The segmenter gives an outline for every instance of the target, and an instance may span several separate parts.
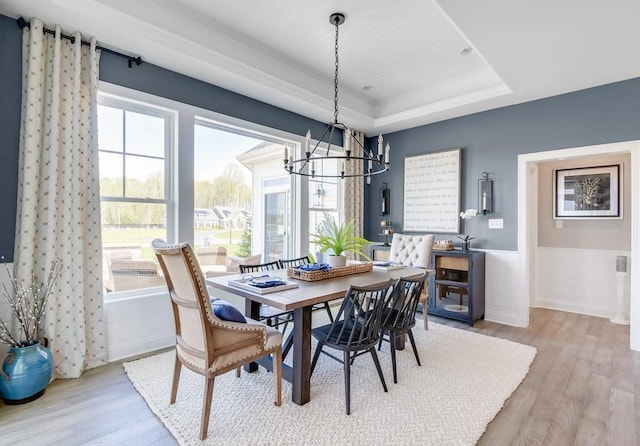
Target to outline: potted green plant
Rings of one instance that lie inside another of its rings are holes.
[[[328,257],[328,263],[333,267],[346,266],[346,261],[345,252],[352,252],[369,259],[363,251],[364,246],[370,242],[364,238],[355,236],[354,221],[349,221],[340,225],[336,223],[334,219],[329,219],[324,222],[321,233],[311,235],[311,242],[319,247],[322,254],[331,249],[331,252]]]
[[[34,272],[26,285],[14,277],[4,263],[9,280],[10,288],[4,283],[0,292],[9,302],[16,329],[12,331],[10,321],[0,319],[0,343],[11,345],[10,349],[0,363],[0,394],[6,404],[22,404],[38,398],[43,394],[51,379],[53,368],[53,356],[46,344],[41,332],[46,306],[55,282],[61,271],[61,265],[54,259],[45,280],[40,280]]]

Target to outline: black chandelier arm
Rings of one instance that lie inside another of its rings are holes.
[[[290,172],[286,169],[288,173],[312,178],[365,178],[380,174],[387,171],[387,170],[374,171],[370,173],[360,174],[346,174],[330,175],[322,174],[324,175],[317,174],[313,175],[307,172]]]

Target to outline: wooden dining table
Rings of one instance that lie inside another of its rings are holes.
[[[293,312],[293,330],[290,338],[293,348],[291,366],[283,364],[283,378],[292,384],[292,401],[300,406],[310,402],[312,309],[314,305],[319,304],[344,297],[350,285],[359,286],[369,286],[380,285],[391,279],[397,279],[401,277],[418,278],[426,271],[420,268],[408,267],[393,270],[379,270],[374,268],[372,271],[316,281],[308,281],[288,278],[286,269],[268,271],[269,276],[276,276],[298,284],[296,288],[264,294],[260,294],[230,285],[228,281],[242,278],[242,274],[208,278],[207,283],[214,288],[243,297],[245,301],[245,315],[253,319],[258,320],[261,305],[269,305],[280,310]],[[272,371],[271,358],[265,357],[258,363]],[[248,367],[248,371],[256,371],[259,364],[253,363]]]

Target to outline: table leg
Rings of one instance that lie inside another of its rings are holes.
[[[294,309],[293,356],[292,397],[292,401],[296,404],[303,405],[310,401],[311,354],[311,332],[312,306]]]
[[[259,320],[260,308],[261,303],[253,301],[249,299],[245,299],[245,315],[255,320]],[[258,370],[258,364],[254,362],[250,362],[244,366],[245,371],[250,372],[254,372]]]

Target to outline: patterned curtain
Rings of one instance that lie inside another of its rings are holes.
[[[363,237],[364,231],[364,181],[363,177],[345,178],[344,196],[344,200],[342,204],[342,213],[345,221],[354,220],[355,236]],[[362,175],[364,171],[364,165],[360,162],[347,162],[345,168],[347,174],[355,174]],[[364,147],[365,139],[364,133],[352,130],[354,137],[353,146],[359,145]],[[354,253],[347,253],[347,259],[356,260]]]
[[[108,362],[102,299],[102,271],[97,136],[97,96],[99,53],[93,39],[90,46],[82,46],[80,33],[76,33],[74,42],[61,38],[61,28],[56,26],[54,35],[44,33],[44,23],[32,18],[30,26],[23,29],[23,59],[22,110],[14,265],[16,278],[29,281],[32,272],[44,277],[53,259],[59,259],[63,268],[47,306],[43,333],[54,355],[54,376],[61,378],[79,377],[84,370]]]

